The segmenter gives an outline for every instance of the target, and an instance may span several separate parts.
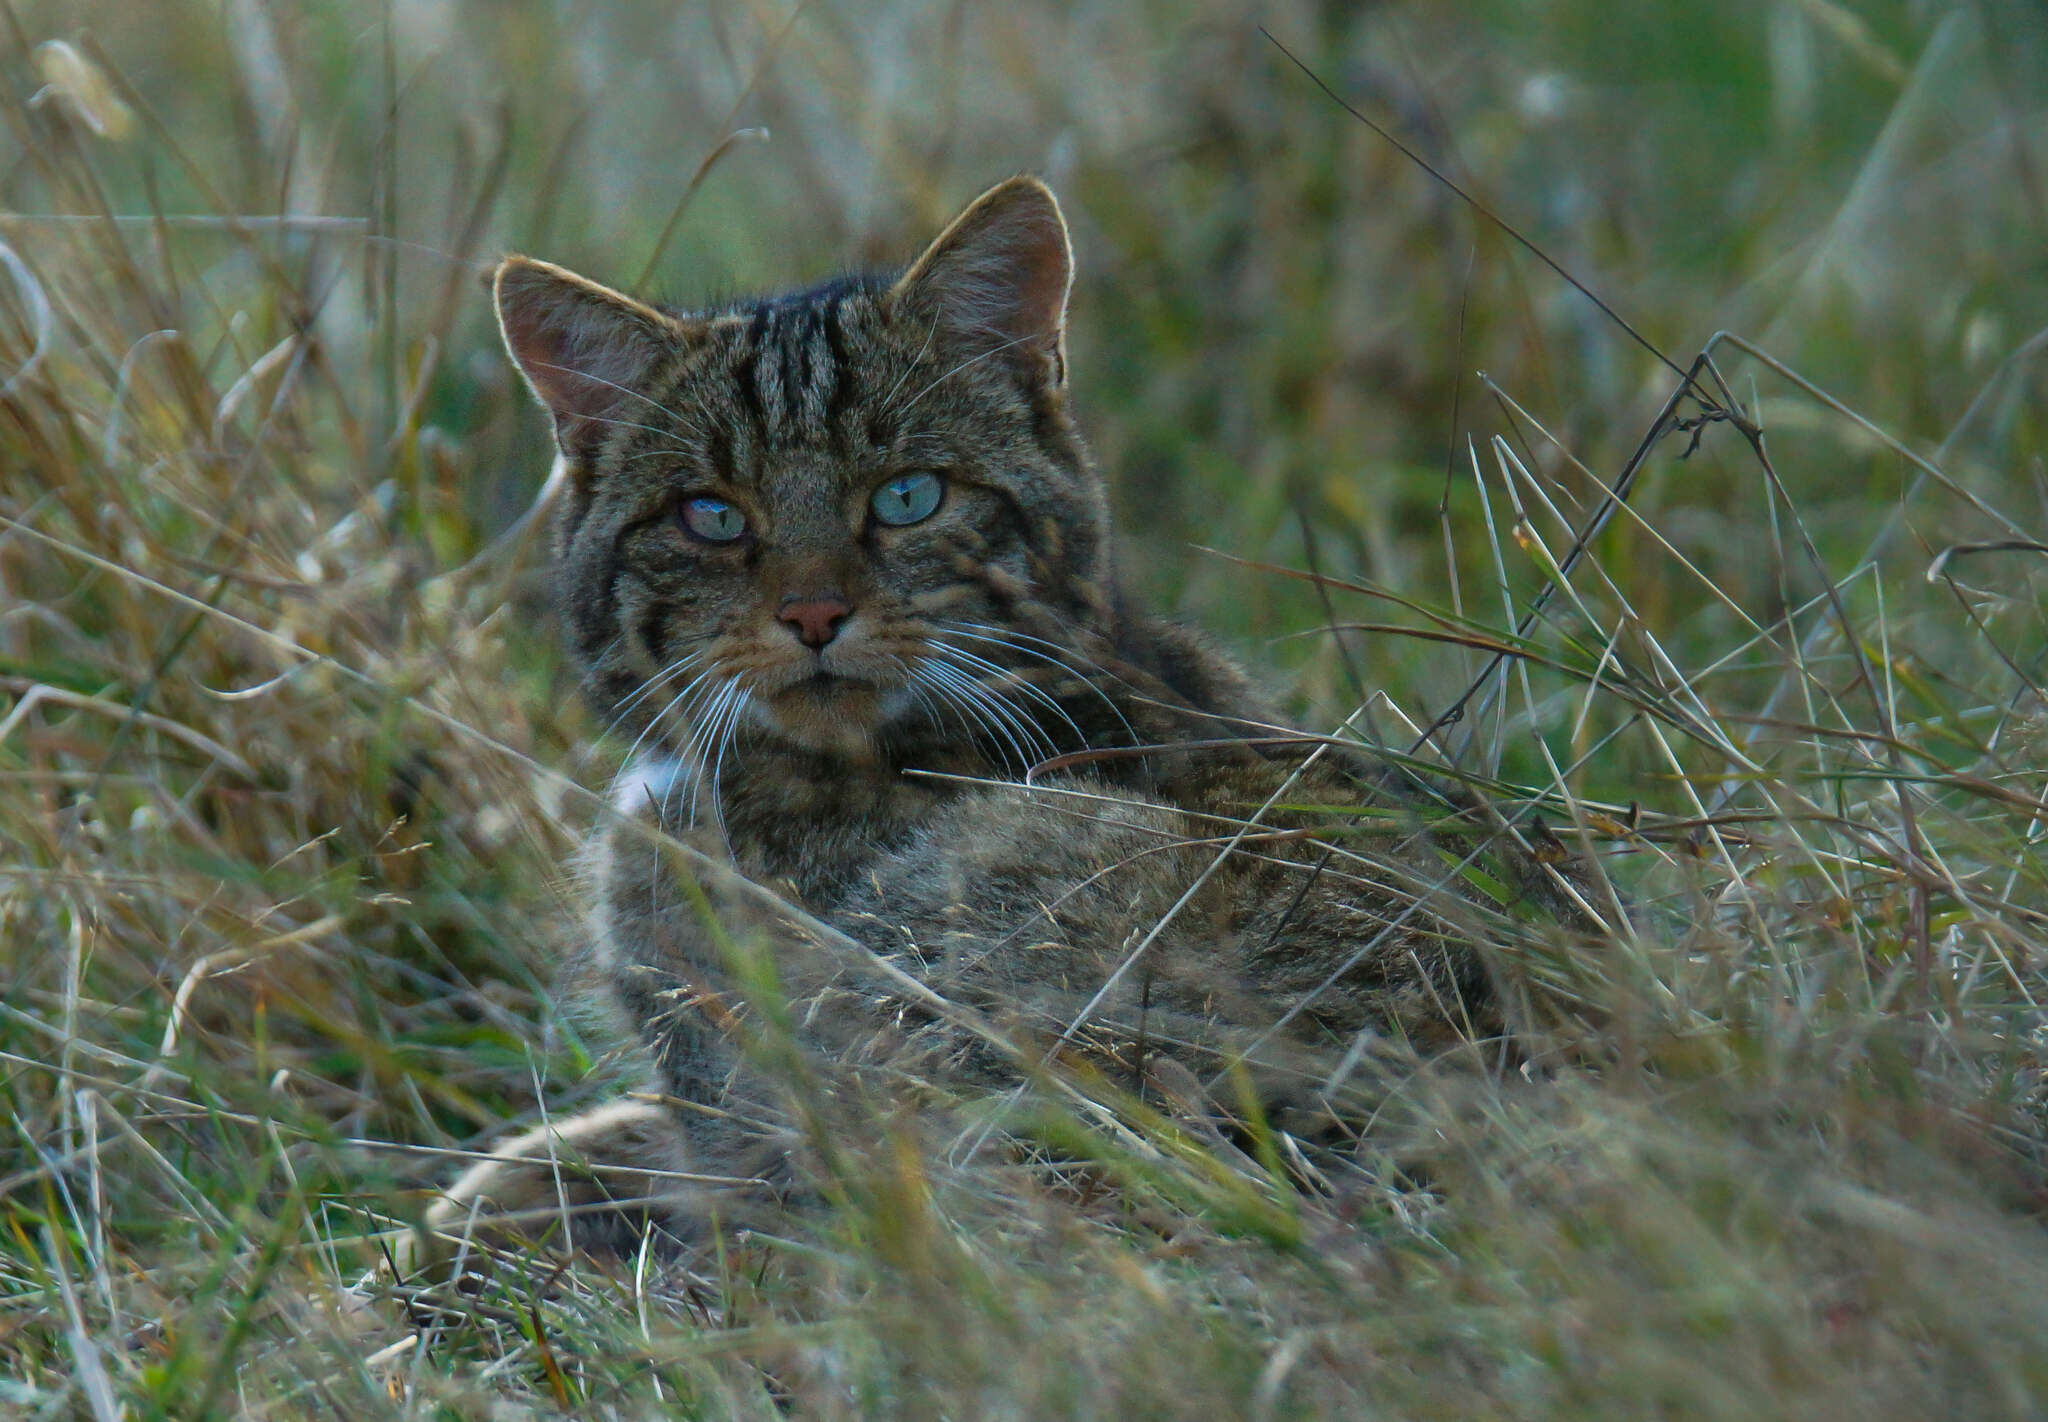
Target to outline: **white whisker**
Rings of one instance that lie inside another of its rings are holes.
[[[706,668],[674,695],[653,715],[629,748],[625,762],[629,765],[647,737],[666,722],[680,705],[686,731],[694,692],[715,674],[715,668]]]
[[[622,464],[660,457],[681,458],[691,458],[698,457],[700,452],[677,446],[664,446],[641,452],[617,461]]]
[[[1117,719],[1134,745],[1140,744],[1140,739],[1125,714],[1112,698],[1085,673],[1091,670],[1130,689],[1123,679],[1075,651],[1024,633],[983,624],[948,620],[937,624],[943,629],[971,639],[1003,646],[1022,654],[1035,657],[1067,672],[1093,693]],[[1050,649],[1057,657],[1036,649],[1027,643]]]
[[[1009,739],[1000,727],[992,727],[984,714],[958,692],[953,683],[959,677],[957,672],[926,660],[917,670],[918,679],[931,688],[942,704],[953,710],[970,739],[985,737],[993,741],[999,750]],[[1021,758],[1021,751],[1013,750],[1013,754]]]
[[[1002,678],[1005,684],[1014,685],[1058,716],[1075,735],[1078,749],[1088,749],[1088,738],[1064,707],[1053,697],[1018,671],[1003,667],[963,648],[929,640],[928,645],[942,648],[949,657],[959,659],[972,666]]]
[[[974,690],[976,697],[990,707],[991,711],[1017,730],[1034,752],[1043,752],[1041,758],[1049,758],[1058,754],[1058,749],[1037,721],[1005,697],[982,676],[966,664],[954,661],[952,656],[960,650],[934,643],[934,651],[939,662],[953,667]],[[1082,748],[1087,744],[1083,737]]]
[[[1033,724],[959,668],[941,659],[931,658],[923,662],[923,669],[933,685],[949,688],[957,705],[993,734],[998,742],[1010,750],[1020,774],[1027,773],[1040,760],[1056,754],[1056,750],[1044,741],[1043,733]],[[1043,748],[1042,756],[1026,750],[1027,743],[1035,751]]]
[[[607,729],[615,728],[631,709],[666,682],[696,662],[702,653],[690,650],[653,676],[644,681],[636,692],[618,705],[616,712]]]
[[[725,720],[719,736],[711,776],[711,812],[722,836],[726,833],[721,794],[722,771],[726,753],[737,739],[745,711],[752,698],[751,692],[741,687]]]
[[[538,368],[564,373],[610,389],[640,401],[676,421],[685,425],[693,423],[682,414],[640,392],[580,369],[547,362],[536,362],[532,364]],[[614,424],[672,435],[674,431],[627,421],[586,415],[579,417],[601,423]]]
[[[716,733],[730,705],[742,694],[737,679],[729,678],[720,684],[700,718],[694,718],[691,746],[697,770],[693,776],[687,823],[692,829],[697,825],[698,808],[706,777],[705,773]]]
[[[628,749],[621,766],[621,775],[630,773],[642,743],[663,723],[679,704],[684,705],[687,718],[687,700],[695,689],[713,672],[707,668],[690,681],[682,690],[673,696],[651,717]],[[642,693],[682,670],[684,664],[678,663],[675,670],[663,673],[661,677],[652,680]],[[613,726],[624,716],[622,711],[620,716],[614,719]]]
[[[886,413],[893,413],[891,407],[897,393],[908,378],[916,369],[929,349],[938,329],[938,321],[934,319],[917,354],[889,390],[881,403],[882,410]]]
[[[935,699],[911,662],[900,656],[890,654],[887,659],[895,665],[905,678],[903,689],[908,692],[916,705],[924,712],[927,723],[935,730],[943,730],[942,703]]]
[[[923,666],[910,668],[913,684],[923,695],[934,711],[933,727],[943,732],[945,713],[950,713],[952,720],[970,740],[976,735],[977,723],[971,720],[943,685],[928,675]]]
[[[1017,345],[1042,338],[1041,333],[1030,333],[1001,343],[961,362],[945,371],[926,386],[897,413],[906,414],[929,393],[954,375],[972,366],[1001,353]]]
[[[968,694],[994,718],[1010,729],[1027,754],[1027,762],[1023,768],[1026,773],[1041,759],[1047,759],[1057,754],[1057,748],[1051,745],[1037,725],[979,679],[955,667],[962,689]]]

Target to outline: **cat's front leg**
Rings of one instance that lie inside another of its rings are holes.
[[[691,1162],[680,1123],[665,1105],[628,1097],[540,1126],[506,1139],[448,1186],[427,1212],[421,1261],[450,1257],[464,1247],[539,1245],[590,1251],[629,1251],[651,1224],[679,1223],[681,1188]]]
[[[728,847],[722,825],[698,823],[681,808],[697,801],[689,766],[657,761],[629,770],[613,800],[618,816],[595,838],[588,864],[596,893],[591,923],[595,967],[621,1027],[648,1049],[665,1090],[684,1101],[719,1109],[734,1092],[742,1042],[750,1025],[748,965],[758,965],[792,932],[781,896],[744,877]]]
[[[756,942],[775,929],[774,900],[738,878],[715,825],[692,826],[680,808],[692,803],[691,767],[679,761],[650,757],[630,765],[613,790],[613,814],[595,837],[583,864],[595,890],[590,964],[624,1037],[646,1048],[656,1071],[650,1090],[521,1132],[501,1143],[453,1182],[429,1211],[427,1259],[468,1238],[500,1243],[522,1241],[599,1252],[633,1248],[651,1226],[686,1240],[703,1235],[708,1215],[750,1196],[756,1204],[788,1170],[778,1112],[746,1083],[735,1043],[745,1014],[729,984],[733,942]]]
[[[535,1249],[631,1255],[651,1233],[656,1243],[671,1248],[702,1241],[712,1229],[742,1221],[778,1193],[786,1151],[754,1151],[760,1174],[743,1174],[749,1162],[732,1145],[745,1133],[717,1120],[697,1120],[699,1107],[634,1094],[528,1130],[502,1142],[445,1188],[429,1209],[405,1267],[413,1271],[469,1253]]]

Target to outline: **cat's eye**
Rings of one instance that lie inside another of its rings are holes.
[[[680,516],[686,529],[697,538],[714,543],[729,543],[738,539],[746,532],[746,522],[743,514],[727,501],[700,496],[689,500],[682,507]]]
[[[917,472],[892,479],[877,488],[871,496],[870,506],[877,520],[886,525],[899,526],[917,523],[929,517],[939,506],[943,493],[943,480],[932,472]]]

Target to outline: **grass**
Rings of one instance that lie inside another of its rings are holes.
[[[11,4],[4,20],[9,156],[0,185],[0,1402],[26,1416],[746,1416],[2035,1417],[2048,1407],[2043,626],[2044,29],[2022,6],[1664,5],[1276,6],[1256,16],[1298,56],[1622,313],[1711,403],[1527,252],[1321,95],[1234,6],[1019,6],[595,7],[574,17],[479,4],[349,6]],[[461,1294],[372,1276],[379,1232],[418,1218],[433,1185],[513,1125],[604,1097],[627,1068],[555,990],[577,933],[572,857],[617,754],[578,705],[547,621],[544,557],[522,516],[544,468],[541,427],[496,349],[474,273],[511,247],[686,299],[900,257],[991,176],[1043,169],[1070,204],[1083,263],[1073,354],[1088,427],[1118,489],[1132,579],[1290,679],[1303,725],[1332,727],[1362,699],[1382,740],[1532,802],[1560,837],[1593,847],[1630,909],[1606,934],[1501,953],[1527,1071],[1428,1063],[1388,1089],[1357,1179],[1327,1193],[1121,1101],[1107,1119],[1048,1105],[1020,1134],[1044,1149],[961,1160],[884,1101],[815,1097],[829,1199],[692,1266],[533,1262]],[[1561,570],[1641,445],[1628,504]]]

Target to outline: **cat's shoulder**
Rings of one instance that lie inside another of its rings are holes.
[[[1234,734],[1251,734],[1283,724],[1269,694],[1213,636],[1189,624],[1126,604],[1119,609],[1118,655],[1167,686],[1193,708],[1222,719]]]

